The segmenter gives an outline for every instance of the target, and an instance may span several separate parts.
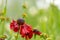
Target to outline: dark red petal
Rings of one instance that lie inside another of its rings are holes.
[[[20,26],[20,34],[24,37],[28,36],[29,39],[31,39],[33,35],[32,27],[26,24],[22,25],[24,26]]]
[[[42,33],[36,29],[35,29],[33,30],[34,34],[39,35]]]
[[[13,23],[10,23],[10,29],[13,29],[14,26]]]
[[[10,29],[14,31],[15,32],[19,31],[18,30],[18,25],[16,21],[14,19],[10,24]]]
[[[18,30],[18,27],[16,27],[12,30],[14,30],[14,32],[18,32],[19,28]]]
[[[30,32],[29,37],[29,39],[31,39],[33,35],[33,32]]]

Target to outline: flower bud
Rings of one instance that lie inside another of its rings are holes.
[[[24,3],[22,7],[26,9],[27,8],[28,8],[26,3]]]

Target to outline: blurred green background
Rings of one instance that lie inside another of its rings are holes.
[[[43,0],[39,2],[38,1],[40,0],[8,0],[7,3],[7,11],[5,16],[10,18],[10,21],[13,19],[15,19],[15,20],[22,17],[22,14],[25,13],[27,14],[27,17],[25,19],[26,23],[30,24],[30,26],[31,24],[33,28],[35,28],[44,33],[46,33],[50,36],[51,40],[60,40],[60,10],[57,5],[54,4],[54,1],[52,2],[47,3],[45,0]],[[9,39],[14,40],[15,40],[14,35],[15,34],[17,33],[14,33],[10,34],[10,31],[9,26],[10,22],[9,22],[3,21],[5,22],[0,22],[0,33],[2,36],[2,32],[4,29],[4,34],[5,34],[9,37],[5,40],[11,40]],[[3,0],[2,5],[0,5],[0,8],[2,11],[5,5],[5,0]],[[30,40],[44,40],[42,39],[38,36],[37,35],[36,39],[33,38]],[[25,9],[21,6],[25,3],[26,3],[28,7],[29,8]],[[26,40],[24,39],[19,36],[18,39],[19,40]],[[5,26],[4,28],[3,30],[3,26]],[[38,4],[39,4],[39,5],[38,6]],[[40,8],[39,9],[39,7],[40,7]]]

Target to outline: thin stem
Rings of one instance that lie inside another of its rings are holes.
[[[29,40],[28,36],[26,36],[26,40]]]
[[[16,38],[15,36],[16,40],[18,39],[18,34],[17,32],[17,36]]]
[[[2,23],[2,35],[4,35],[4,31],[5,27],[4,28],[5,22],[4,20]]]
[[[6,0],[4,10],[4,17],[6,15],[7,7],[7,0]]]
[[[2,27],[3,25],[2,29],[3,28],[2,32],[2,36],[4,33],[5,25],[4,27],[5,23],[5,19],[3,22],[3,23]],[[7,3],[7,0],[6,0],[6,4],[4,10],[4,15],[1,16],[5,16],[6,10],[7,5],[6,7]]]

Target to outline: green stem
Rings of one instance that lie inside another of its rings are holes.
[[[2,36],[4,34],[5,24],[5,19],[2,24]],[[7,0],[6,0],[6,4],[4,10],[4,15],[1,16],[6,16],[6,12],[7,4]]]
[[[18,34],[17,32],[17,36],[16,38],[15,36],[16,40],[18,39]]]
[[[4,17],[6,15],[7,7],[7,0],[6,1],[4,9]]]
[[[2,35],[4,35],[4,31],[5,27],[4,28],[5,24],[5,21],[3,21],[2,24]]]

